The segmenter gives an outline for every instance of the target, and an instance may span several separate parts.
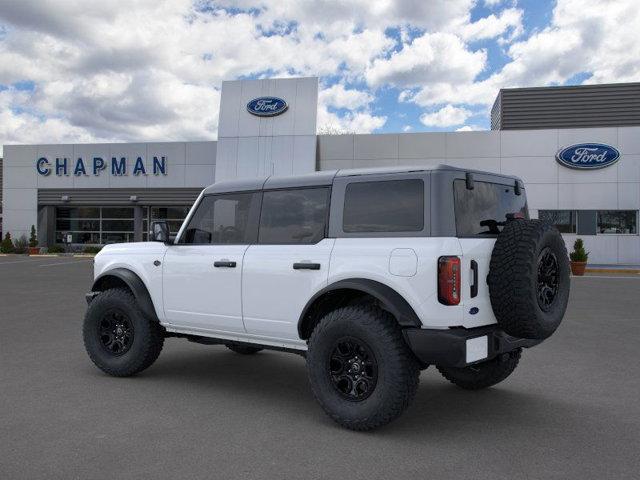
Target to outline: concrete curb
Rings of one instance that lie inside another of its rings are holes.
[[[633,274],[640,275],[640,269],[610,268],[586,268],[585,273],[613,274]]]

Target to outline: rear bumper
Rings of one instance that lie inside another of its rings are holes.
[[[409,328],[403,330],[405,339],[410,348],[419,360],[425,365],[434,365],[450,367],[463,367],[492,359],[499,355],[512,351],[518,348],[528,348],[539,344],[542,340],[523,339],[510,336],[503,331],[496,325],[469,329],[460,328],[444,330]]]

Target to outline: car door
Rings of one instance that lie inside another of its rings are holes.
[[[244,255],[250,243],[256,240],[260,198],[258,193],[241,192],[203,196],[176,244],[168,248],[164,258],[163,275],[164,311],[169,324],[184,330],[196,332],[245,333],[242,316],[241,281]]]
[[[247,333],[267,339],[299,340],[297,329],[298,318],[306,303],[312,295],[327,284],[330,258],[335,239],[326,238],[330,189],[325,187],[266,190],[263,195],[258,242],[247,249],[243,267],[242,289],[243,293],[243,317]]]

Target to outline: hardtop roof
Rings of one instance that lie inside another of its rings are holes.
[[[294,188],[320,186],[331,186],[335,177],[343,177],[373,175],[384,175],[398,173],[440,171],[466,172],[493,176],[520,181],[519,177],[485,171],[461,168],[443,164],[424,166],[407,166],[329,170],[320,171],[307,174],[290,176],[272,176],[222,181],[211,185],[204,189],[204,195],[209,194],[267,189]]]

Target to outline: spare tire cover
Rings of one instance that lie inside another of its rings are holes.
[[[548,223],[537,220],[516,219],[507,222],[497,239],[491,257],[489,274],[487,279],[492,307],[498,323],[505,332],[516,337],[530,339],[544,339],[550,336],[559,326],[566,310],[570,291],[569,262],[565,244],[558,230]]]

